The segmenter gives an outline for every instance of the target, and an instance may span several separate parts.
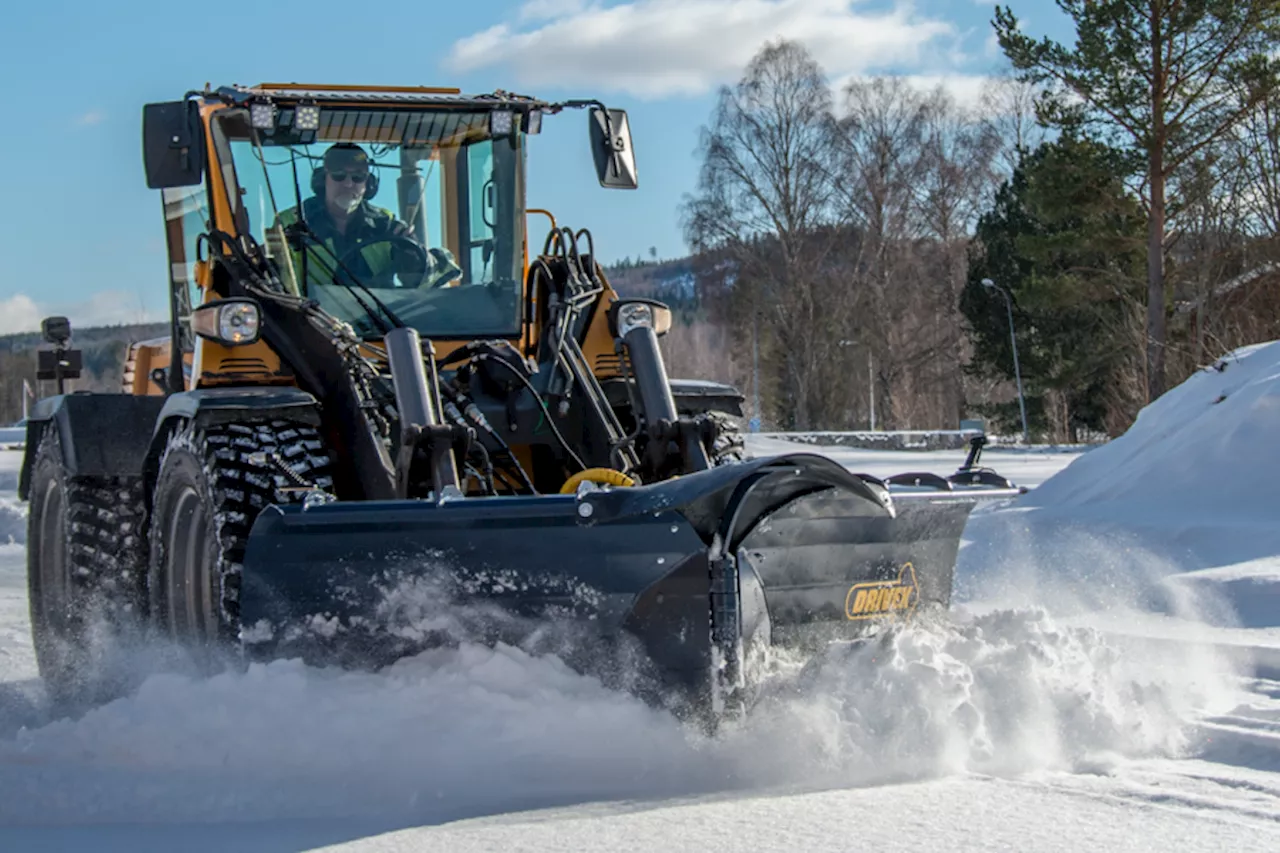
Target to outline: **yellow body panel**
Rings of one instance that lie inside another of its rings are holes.
[[[281,359],[264,340],[251,344],[229,347],[210,340],[201,339],[197,341],[193,372],[197,387],[224,385],[295,385],[293,373],[282,365]]]
[[[133,343],[129,346],[122,375],[121,386],[122,393],[144,396],[165,394],[165,390],[151,376],[153,370],[168,367],[171,351],[169,337]]]

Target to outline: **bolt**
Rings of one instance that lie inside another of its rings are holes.
[[[594,508],[591,503],[584,501],[578,504],[577,511],[578,515],[582,518],[590,518],[594,512]]]

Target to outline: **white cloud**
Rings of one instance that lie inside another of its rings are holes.
[[[7,334],[38,329],[41,318],[46,315],[41,314],[35,302],[28,296],[24,294],[18,294],[0,300],[0,334]]]
[[[38,331],[42,318],[55,315],[68,316],[74,329],[99,326],[161,321],[167,319],[169,312],[148,308],[137,294],[118,291],[102,291],[91,295],[86,299],[78,302],[38,303],[28,295],[20,293],[0,300],[0,334]]]
[[[106,114],[102,110],[96,109],[92,109],[80,115],[77,119],[77,123],[83,126],[93,126],[101,123],[106,119]]]
[[[856,0],[637,0],[609,6],[577,0],[530,0],[519,10],[519,24],[500,24],[455,42],[447,62],[460,72],[492,67],[506,67],[523,86],[569,86],[622,91],[644,98],[700,94],[739,77],[746,64],[765,42],[782,37],[803,43],[832,78],[893,69],[929,67],[939,55],[952,61],[951,47],[936,44],[955,36],[954,27],[944,20],[920,16],[904,3],[885,11],[864,10]]]
[[[958,105],[965,108],[974,109],[981,105],[985,87],[994,79],[987,76],[954,74],[952,75],[910,75],[905,78],[912,86],[924,91],[931,91],[940,86],[955,99]]]

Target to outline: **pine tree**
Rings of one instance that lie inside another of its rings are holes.
[[[1264,98],[1277,89],[1280,65],[1272,55],[1280,33],[1280,0],[1057,0],[1057,6],[1075,23],[1076,43],[1070,47],[1048,38],[1038,41],[1020,31],[1018,20],[1008,7],[997,7],[993,23],[1001,47],[1025,81],[1052,84],[1039,110],[1042,120],[1057,128],[1100,133],[1101,139],[1130,153],[1148,212],[1147,257],[1147,394],[1152,400],[1165,390],[1166,296],[1164,257],[1168,211],[1176,206],[1178,188],[1172,177],[1204,148],[1231,131]]]

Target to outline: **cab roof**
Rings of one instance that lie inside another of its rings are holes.
[[[448,87],[291,83],[268,82],[252,86],[234,85],[206,91],[206,95],[236,102],[243,102],[264,98],[283,103],[310,101],[319,104],[353,104],[360,103],[390,106],[398,104],[415,105],[466,106],[473,108],[493,108],[497,107],[535,109],[553,107],[550,103],[538,99],[501,90],[483,94],[464,94],[460,89]]]

